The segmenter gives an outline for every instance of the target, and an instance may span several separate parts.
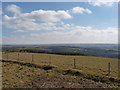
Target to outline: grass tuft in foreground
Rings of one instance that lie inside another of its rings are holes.
[[[99,82],[111,85],[120,86],[120,79],[115,79],[115,78],[96,75],[86,74],[82,72],[82,70],[67,68],[69,69],[58,68],[60,67],[49,65],[41,65],[29,63],[22,62],[16,61],[1,60],[3,63],[3,86],[6,87],[19,87],[20,84],[20,87],[24,87],[24,86],[34,82],[34,81],[36,77],[39,82],[41,79],[44,80],[46,75],[47,78],[51,78],[50,75],[54,81],[55,77],[58,77],[58,75],[60,79],[62,77],[67,78],[69,75],[69,79],[73,81],[72,77],[78,78],[82,78],[86,80],[90,80],[92,81]],[[64,83],[64,78],[63,81]]]

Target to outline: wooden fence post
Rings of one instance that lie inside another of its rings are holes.
[[[6,53],[7,55],[7,61],[8,59],[8,52]]]
[[[76,61],[74,57],[74,70],[76,67]]]
[[[19,52],[18,54],[18,62],[19,60]]]
[[[51,63],[51,56],[49,56],[49,66]]]
[[[109,75],[111,71],[110,68],[110,63],[108,63],[108,73]]]
[[[32,55],[32,63],[34,60],[34,55]]]

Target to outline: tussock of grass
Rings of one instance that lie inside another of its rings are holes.
[[[69,74],[75,76],[83,76],[83,75],[79,70],[67,69],[69,70],[64,70],[63,73],[65,75]]]
[[[42,65],[42,69],[46,70],[50,70],[55,67],[48,65],[44,65],[43,67]]]
[[[98,76],[94,75],[85,75],[84,78],[92,80],[96,82],[100,82],[109,84],[113,84],[119,86],[120,84],[120,80],[118,79],[113,78],[109,77]]]
[[[85,79],[87,79],[92,80],[96,82],[100,82],[108,84],[113,84],[119,86],[120,86],[120,79],[117,79],[110,77],[101,76],[88,74],[83,73],[81,70],[73,69],[60,69],[62,70],[58,69],[57,72],[62,73],[64,75],[68,75],[81,77]]]

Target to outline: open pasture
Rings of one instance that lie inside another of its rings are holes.
[[[89,74],[100,75],[104,75],[104,76],[108,73],[108,69],[109,69],[108,63],[110,63],[110,74],[109,76],[118,78],[118,59],[106,58],[90,56],[75,56],[59,55],[52,54],[36,53],[25,53],[11,52],[7,53],[3,52],[2,57],[2,59],[17,60],[25,62],[33,63],[38,64],[43,64],[48,65],[48,64],[57,66],[57,67],[65,69],[71,68],[75,68],[80,70],[84,73]]]

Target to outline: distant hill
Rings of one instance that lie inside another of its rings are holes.
[[[42,53],[48,53],[67,55],[87,55],[91,56],[104,57],[115,58],[119,58],[118,56],[120,51],[118,50],[118,46],[120,45],[114,44],[42,44],[40,45],[3,45],[3,51],[22,52],[27,52]]]

